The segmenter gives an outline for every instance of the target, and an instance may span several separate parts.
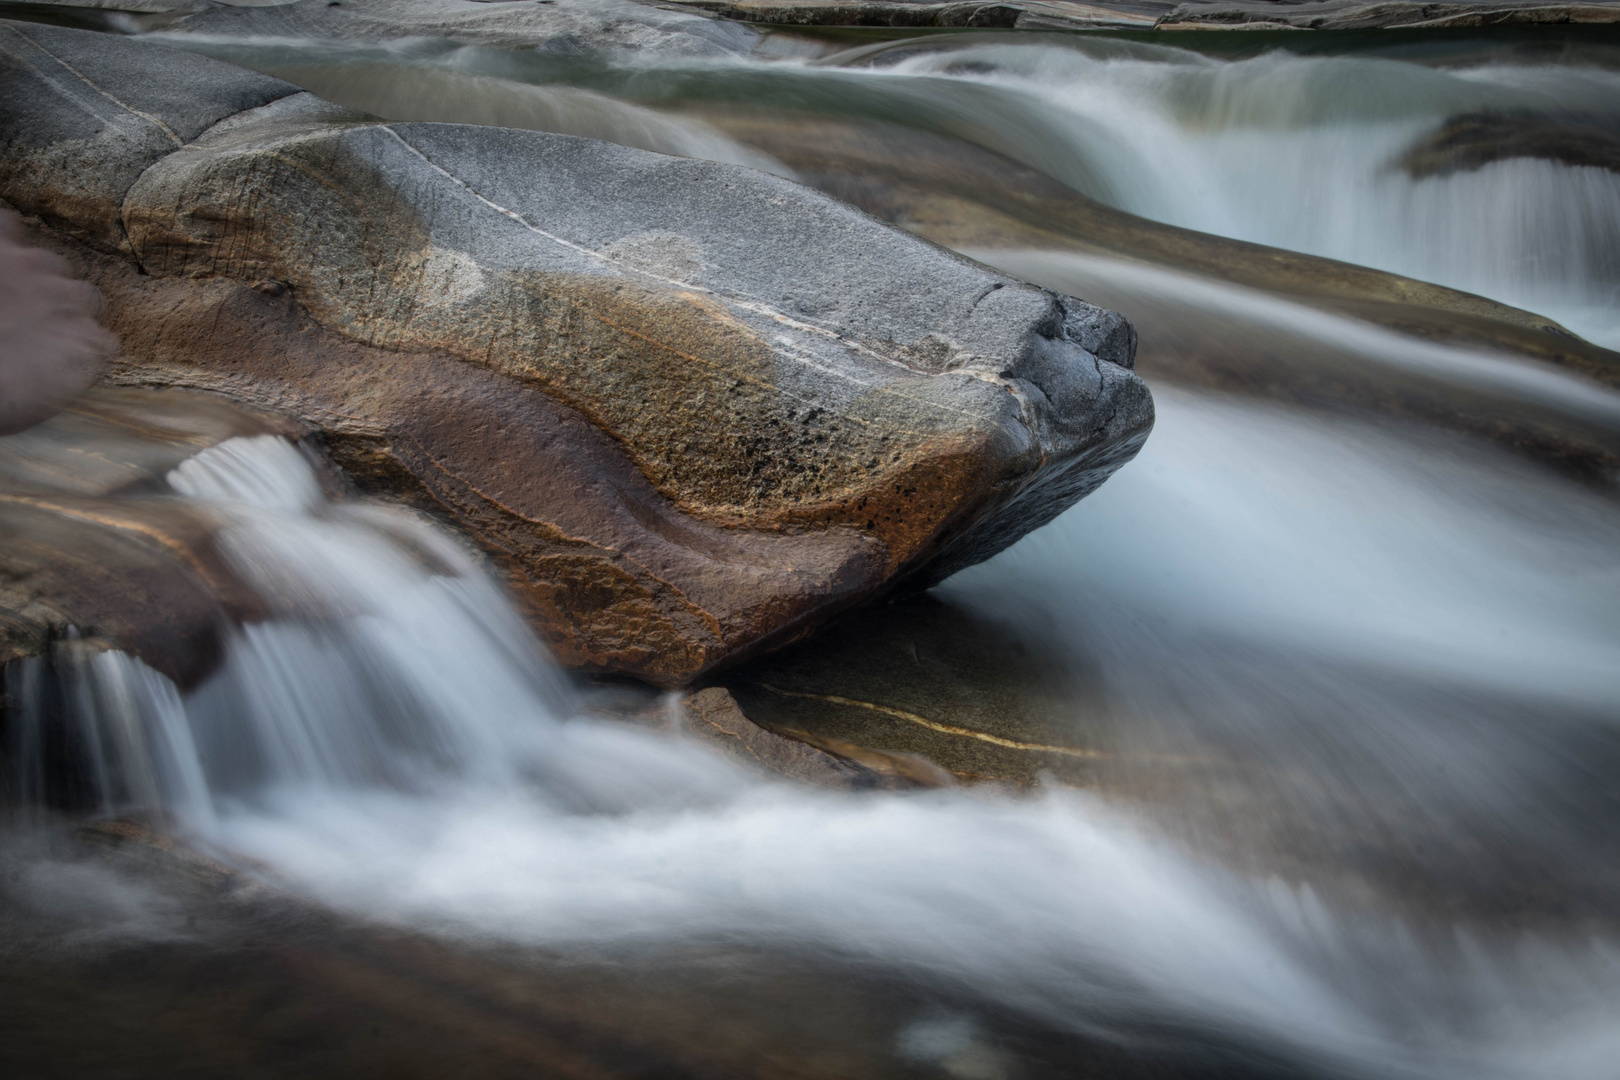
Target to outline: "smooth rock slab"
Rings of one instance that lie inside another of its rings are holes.
[[[26,137],[10,113],[0,120],[0,139],[38,143],[30,169],[0,168],[0,195],[123,258],[78,254],[104,293],[127,356],[120,378],[215,389],[316,425],[362,484],[435,508],[501,559],[542,631],[568,663],[671,685],[804,633],[835,612],[895,586],[926,584],[985,557],[1068,508],[1135,453],[1152,423],[1151,398],[1129,366],[1135,336],[1119,316],[991,272],[780,177],[563,136],[446,124],[384,124],[230,66],[136,41],[5,23],[6,55],[45,53],[55,62],[11,63],[3,93],[30,104]],[[142,66],[189,74],[185,100],[133,99]],[[87,143],[103,164],[88,186],[78,180]],[[110,48],[120,53],[99,82],[83,73]],[[225,116],[198,135],[180,117]],[[231,113],[244,98],[271,101]]]

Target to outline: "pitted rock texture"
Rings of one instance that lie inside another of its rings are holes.
[[[1013,280],[888,227],[845,205],[773,175],[562,136],[445,124],[385,124],[299,93],[224,118],[178,147],[127,138],[101,151],[133,179],[109,206],[79,197],[54,204],[49,171],[0,185],[35,200],[28,209],[73,234],[110,219],[122,230],[125,258],[77,254],[108,300],[109,325],[124,338],[123,379],[210,388],[314,423],[361,486],[422,504],[455,521],[501,561],[543,633],[567,663],[671,685],[805,633],[834,612],[896,586],[925,584],[989,555],[1073,504],[1137,451],[1152,422],[1151,398],[1129,367],[1134,337],[1118,316]],[[54,55],[58,67],[11,68],[9,95],[52,103],[29,114],[44,145],[95,137],[114,122],[56,92],[54,81],[86,81],[77,50],[115,45],[129,54],[95,90],[101,102],[124,103],[123,71],[173,63],[175,52],[147,43],[9,24],[7,40]],[[237,68],[186,56],[194,87],[185,108],[226,110],[241,92]],[[115,119],[178,131],[157,101]]]

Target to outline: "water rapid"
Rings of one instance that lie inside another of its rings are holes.
[[[72,718],[89,734],[107,811],[161,808],[198,842],[252,858],[335,907],[462,936],[581,946],[726,939],[822,952],[957,990],[1052,1027],[1124,1042],[1231,1038],[1325,1075],[1600,1076],[1613,1050],[1620,953],[1606,925],[1576,936],[1458,924],[1441,934],[1336,903],[1333,881],[1253,875],[1177,846],[1144,815],[1077,791],[1055,789],[1026,798],[964,793],[835,795],[768,781],[667,733],[576,717],[578,703],[498,589],[452,539],[398,510],[326,502],[297,448],[270,436],[207,449],[173,471],[171,486],[225,521],[221,544],[234,565],[280,608],[273,620],[241,629],[220,672],[187,694],[120,652],[81,655],[66,641],[54,661]],[[1613,702],[1620,516],[1553,496],[1526,474],[1504,491],[1471,448],[1412,471],[1402,451],[1355,429],[1322,433],[1286,416],[1172,396],[1152,453],[1102,499],[951,586],[971,603],[1057,612],[1071,641],[1097,644],[1123,699],[1172,719],[1165,696],[1199,695],[1261,751],[1363,786],[1422,780],[1442,752],[1456,775],[1415,795],[1421,809],[1485,838],[1547,846],[1569,805],[1513,821],[1570,749],[1484,717],[1448,716],[1401,699],[1397,677],[1525,702],[1578,725]],[[1373,759],[1350,765],[1314,742],[1335,739],[1331,717],[1302,727],[1297,714],[1366,684],[1322,685],[1310,672],[1327,657],[1377,667],[1399,713],[1336,739]],[[1224,657],[1234,638],[1286,671],[1268,708]],[[39,659],[7,674],[12,688],[41,685]],[[1478,528],[1499,520],[1505,499],[1522,514],[1518,529]],[[1614,881],[1585,884],[1612,899]],[[1591,858],[1591,846],[1550,857]]]

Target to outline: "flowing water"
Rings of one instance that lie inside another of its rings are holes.
[[[1409,444],[1354,428],[1327,431],[1289,416],[1170,395],[1155,449],[1087,515],[1077,513],[947,587],[970,602],[1054,618],[1075,650],[1103,663],[1119,700],[1144,715],[1140,738],[1208,750],[1224,741],[1279,772],[1312,770],[1322,799],[1346,789],[1415,806],[1424,817],[1397,824],[1466,850],[1432,854],[1492,889],[1498,874],[1539,873],[1582,910],[1551,925],[1500,928],[1490,917],[1434,929],[1341,905],[1335,880],[1244,874],[1175,845],[1135,815],[1082,792],[1056,789],[1028,797],[820,793],[764,781],[666,734],[572,716],[579,706],[498,590],[452,540],[399,511],[326,502],[300,452],[276,437],[233,440],[191,458],[169,483],[222,518],[227,557],[282,607],[277,619],[241,629],[220,672],[187,695],[125,654],[61,645],[54,662],[109,813],[160,806],[196,841],[264,861],[301,890],[341,908],[459,936],[578,948],[712,940],[811,951],[890,969],[1058,1030],[1149,1045],[1218,1033],[1325,1075],[1606,1075],[1620,1000],[1620,951],[1603,908],[1618,895],[1612,840],[1583,815],[1617,810],[1604,780],[1620,756],[1612,728],[1620,514],[1587,494],[1553,490],[1528,467],[1451,446],[1412,474]],[[7,677],[23,700],[46,676],[37,659]],[[1366,826],[1347,807],[1338,834]]]
[[[1024,1067],[989,1039],[973,1010],[1179,1062],[1192,1074],[1410,1077],[1612,1077],[1620,1046],[1620,509],[1611,488],[1579,483],[1481,440],[1403,420],[1330,416],[1158,384],[1159,424],[1141,457],[1059,521],[941,587],[942,595],[1033,637],[1077,678],[1066,701],[1076,737],[1105,721],[1116,756],[1146,781],[1082,789],[827,793],[765,780],[668,732],[581,717],[592,693],[558,674],[494,582],[458,542],[403,511],[326,499],[299,449],[274,437],[232,440],[196,455],[168,477],[175,496],[221,520],[225,556],[274,608],[271,619],[236,629],[219,672],[186,694],[130,657],[70,641],[5,676],[19,715],[69,717],[105,813],[159,809],[196,844],[246,860],[332,908],[458,941],[592,950],[706,942],[818,956],[853,970],[879,970],[966,1006],[894,1026],[892,1071],[996,1080]],[[780,169],[711,122],[717,103],[896,122],[984,145],[1102,201],[1151,219],[1397,270],[1532,308],[1601,343],[1620,343],[1620,181],[1606,168],[1519,157],[1420,179],[1393,163],[1452,116],[1482,112],[1558,114],[1601,129],[1620,114],[1620,79],[1602,48],[1528,56],[1494,45],[1322,56],[1267,49],[1235,59],[1105,36],[967,35],[836,48],[798,37],[720,61],[539,57],[436,43],[186,42],[384,115],[544,127]],[[1453,393],[1503,393],[1599,431],[1620,428],[1614,391],[1518,357],[1434,344],[1233,286],[1064,251],[975,250],[1010,271],[1139,307],[1146,351],[1153,313],[1189,310],[1276,350],[1330,348],[1377,370],[1419,370]],[[46,783],[26,767],[43,733],[24,725],[12,730],[22,789]],[[416,93],[399,72],[419,68],[438,93]]]

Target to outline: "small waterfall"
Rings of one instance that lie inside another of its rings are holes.
[[[180,695],[170,681],[125,653],[92,648],[75,638],[57,643],[50,656],[25,658],[8,665],[3,678],[11,714],[3,756],[12,773],[9,789],[23,807],[62,802],[91,806],[105,814],[166,811],[189,825],[207,830],[215,823],[212,801]]]
[[[1548,315],[1602,345],[1620,344],[1620,174],[1601,168],[1521,156],[1419,178],[1400,164],[1408,150],[1457,115],[1575,116],[1612,130],[1620,119],[1620,73],[1577,65],[1492,62],[1443,67],[1372,57],[1301,57],[1281,50],[1238,61],[1152,54],[1098,56],[1083,43],[1075,48],[979,46],[903,58],[888,68],[898,77],[948,76],[982,85],[996,101],[1018,93],[1046,121],[1041,143],[994,147],[1118,208],[1169,224],[1365,265],[1470,291]],[[1081,168],[1055,168],[1051,131]]]
[[[22,704],[13,760],[24,770],[16,785],[25,796],[39,793],[48,756],[42,724],[64,722],[71,745],[57,751],[79,760],[92,789],[87,801],[107,812],[160,811],[203,836],[213,828],[218,803],[291,783],[340,789],[371,784],[417,789],[451,779],[510,784],[512,741],[545,736],[570,709],[567,686],[498,588],[459,544],[411,514],[371,504],[327,501],[300,450],[278,437],[232,439],[188,459],[169,476],[170,487],[220,519],[219,543],[226,556],[267,601],[276,618],[235,629],[223,669],[183,698],[169,681],[122,652],[90,650],[82,641],[63,641],[46,657],[22,660],[6,673],[9,696]]]

